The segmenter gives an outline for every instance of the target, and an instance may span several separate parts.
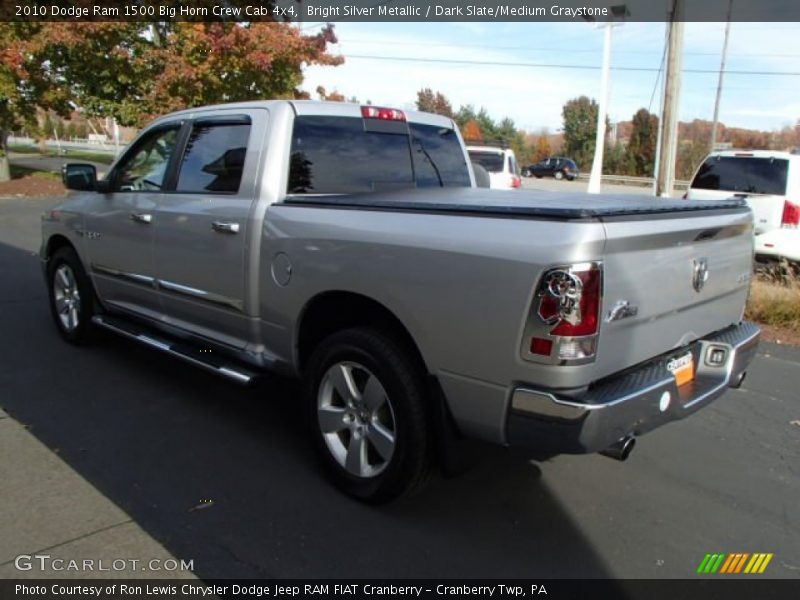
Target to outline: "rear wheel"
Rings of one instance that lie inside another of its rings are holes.
[[[49,304],[54,321],[59,332],[66,341],[75,344],[81,344],[89,341],[93,332],[91,321],[94,311],[94,293],[90,282],[75,251],[70,247],[63,247],[55,252],[49,261],[47,270],[48,276]]]
[[[369,503],[382,503],[421,487],[427,480],[431,464],[431,440],[425,404],[425,390],[423,377],[408,352],[391,338],[377,331],[363,328],[353,328],[336,333],[322,342],[312,355],[307,371],[306,396],[311,434],[323,468],[333,483],[350,495]]]

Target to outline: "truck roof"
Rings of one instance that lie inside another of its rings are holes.
[[[266,109],[281,104],[290,104],[297,115],[312,116],[336,116],[362,118],[361,109],[363,105],[355,103],[312,100],[257,100],[195,107],[178,111],[161,116],[157,120],[184,115],[190,115],[194,113],[221,110],[262,108]],[[404,113],[407,121],[420,124],[451,128],[455,127],[453,120],[447,117],[430,113],[410,110],[398,109]]]
[[[580,219],[728,209],[747,209],[746,201],[738,198],[727,200],[699,201],[631,195],[617,196],[570,192],[555,192],[532,190],[507,191],[482,188],[452,188],[429,188],[390,192],[347,195],[299,195],[287,197],[285,202],[291,204],[307,204],[353,208],[434,212],[565,219]]]

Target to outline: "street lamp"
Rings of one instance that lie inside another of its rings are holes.
[[[631,16],[626,4],[609,6],[611,14],[605,21],[598,23],[598,27],[603,27],[605,31],[600,96],[598,106],[597,128],[594,157],[587,192],[592,193],[600,193],[605,137],[605,123],[607,114],[611,43],[613,27],[622,24],[626,18]],[[594,22],[594,17],[583,17],[586,21]]]

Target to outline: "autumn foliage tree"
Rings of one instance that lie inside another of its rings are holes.
[[[658,127],[658,117],[643,108],[635,113],[632,120],[632,132],[625,153],[625,161],[628,174],[636,176],[653,176],[654,172]]]
[[[450,118],[454,118],[454,112],[451,104],[447,98],[440,92],[435,92],[430,88],[425,88],[418,91],[416,104],[417,110],[442,115]]]
[[[12,131],[24,128],[36,128],[36,118],[37,108],[55,111],[64,114],[68,108],[68,93],[58,83],[54,75],[46,66],[47,56],[37,47],[30,44],[31,40],[38,38],[46,26],[36,23],[0,22],[0,181],[7,181],[10,177],[7,140]]]
[[[140,126],[154,116],[177,109],[215,103],[301,96],[302,66],[310,64],[337,65],[343,59],[328,53],[327,44],[337,42],[331,25],[314,34],[308,36],[285,22],[262,21],[248,23],[222,22],[188,22],[148,23],[119,22],[47,23],[36,24],[0,23],[0,130],[3,153],[8,131],[18,127],[37,107],[65,110],[67,99],[90,115],[115,118],[122,125]]]
[[[476,120],[473,119],[466,122],[462,128],[462,135],[465,140],[470,141],[483,141],[483,134],[480,126]]]

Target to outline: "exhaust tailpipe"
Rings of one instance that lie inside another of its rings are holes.
[[[730,385],[731,389],[736,389],[740,388],[746,376],[747,372],[743,371],[744,372],[740,373]]]
[[[628,457],[636,444],[636,439],[632,436],[628,436],[621,439],[606,449],[599,452],[599,454],[621,461],[625,461]]]

